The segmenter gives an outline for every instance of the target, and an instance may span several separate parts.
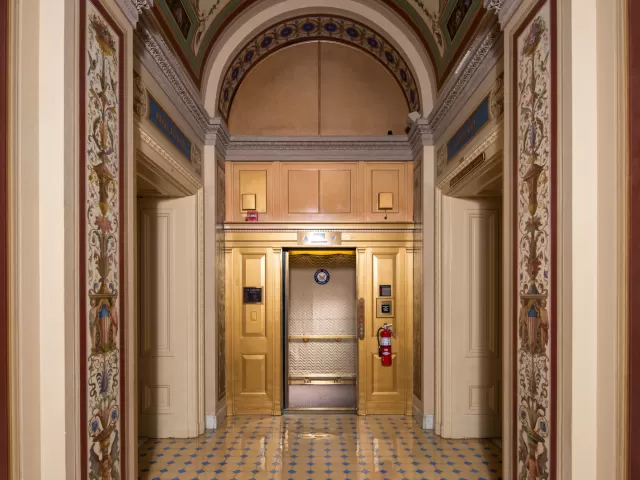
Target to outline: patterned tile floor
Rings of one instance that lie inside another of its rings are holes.
[[[147,440],[139,449],[139,479],[240,479],[244,480],[281,479],[391,479],[481,479],[492,480],[501,478],[501,450],[489,440],[445,440],[429,432],[423,431],[411,417],[398,416],[312,415],[288,415],[280,417],[238,416],[229,418],[224,426],[194,439]]]

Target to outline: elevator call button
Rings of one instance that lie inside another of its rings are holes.
[[[379,296],[382,297],[390,297],[392,296],[392,292],[391,285],[379,285]]]
[[[390,318],[394,317],[394,309],[393,307],[394,299],[390,298],[386,299],[387,298],[377,298],[376,301],[376,318]]]

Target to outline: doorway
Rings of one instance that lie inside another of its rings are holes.
[[[336,411],[355,412],[357,404],[357,366],[356,307],[357,303],[356,274],[356,250],[286,250],[284,254],[283,324],[284,338],[284,389],[285,411]]]

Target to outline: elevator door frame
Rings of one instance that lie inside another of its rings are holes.
[[[414,256],[419,255],[421,232],[412,223],[359,224],[317,224],[305,226],[289,224],[225,224],[226,286],[226,316],[225,327],[226,403],[228,415],[248,414],[279,415],[283,414],[284,371],[283,292],[283,250],[315,248],[356,251],[356,289],[358,300],[363,305],[362,326],[364,337],[360,338],[360,310],[358,310],[357,383],[357,415],[382,414],[413,415],[413,281]],[[376,272],[382,272],[380,283],[390,283],[382,270],[392,274],[397,284],[395,297],[397,336],[393,341],[395,380],[389,382],[387,367],[381,368],[375,341],[375,331],[384,319],[374,317],[377,293],[375,284]],[[264,295],[256,320],[260,328],[250,325],[249,312],[242,300],[244,287],[263,287]],[[334,234],[333,244],[308,245],[304,239],[318,232],[330,232]],[[259,342],[262,347],[247,349],[245,343],[252,340]],[[243,330],[248,325],[251,329],[248,337]],[[252,276],[252,280],[245,282],[245,274]]]
[[[357,322],[357,317],[358,313],[357,304],[361,294],[358,283],[360,263],[358,262],[357,248],[342,248],[336,249],[336,253],[347,250],[352,251],[355,258],[355,288],[354,309],[356,317],[356,333],[355,342],[356,348],[355,383],[356,395],[355,406],[352,408],[345,407],[329,408],[320,407],[316,408],[289,408],[289,338],[288,327],[290,307],[289,303],[290,299],[290,284],[289,279],[290,275],[289,254],[292,251],[327,251],[327,248],[318,247],[314,248],[284,248],[282,254],[282,329],[282,355],[283,379],[282,383],[283,389],[282,395],[283,403],[282,413],[316,412],[349,413],[357,414],[358,410],[359,400],[358,396],[360,375],[359,376],[360,346],[360,341],[357,334],[358,327]]]

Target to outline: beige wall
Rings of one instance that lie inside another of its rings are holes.
[[[413,218],[413,162],[227,162],[226,177],[226,222],[245,222],[246,212],[242,205],[243,195],[255,196],[255,208],[258,213],[260,222],[294,222],[298,223],[331,222],[411,222]],[[387,210],[378,209],[378,193],[392,193],[392,208]]]
[[[386,135],[390,129],[396,134],[403,134],[409,110],[402,90],[391,74],[374,58],[352,47],[327,41],[298,44],[283,48],[255,66],[240,86],[233,100],[228,122],[230,132],[235,135],[272,135],[295,136],[336,135]]]

